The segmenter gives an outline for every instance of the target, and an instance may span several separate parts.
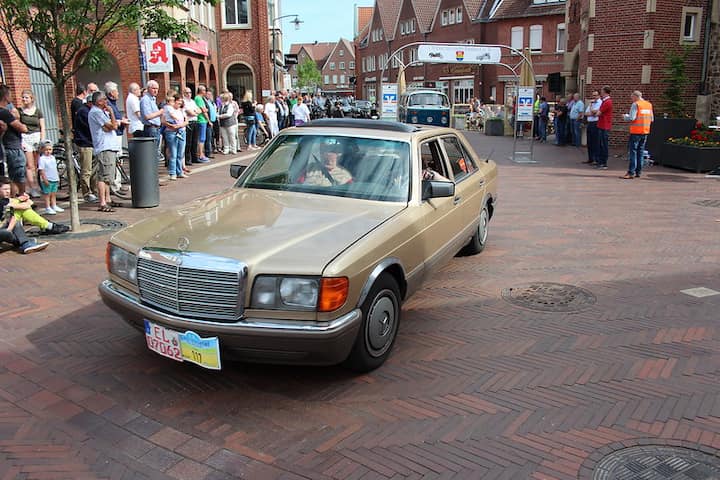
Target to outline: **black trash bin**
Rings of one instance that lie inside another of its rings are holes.
[[[130,139],[128,144],[132,202],[132,207],[137,208],[144,208],[155,207],[159,205],[159,189],[158,164],[155,143],[153,138],[138,137]]]

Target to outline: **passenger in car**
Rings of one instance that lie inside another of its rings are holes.
[[[322,163],[316,162],[308,166],[308,170],[304,179],[305,184],[325,186],[330,186],[346,184],[352,182],[353,178],[349,171],[338,165],[339,154],[337,150],[331,147],[327,147],[322,151],[323,158]]]
[[[422,159],[423,161],[422,180],[445,181],[450,181],[450,179],[437,172],[435,169],[435,164],[434,160],[430,157],[423,155]]]

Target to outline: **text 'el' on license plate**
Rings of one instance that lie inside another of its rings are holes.
[[[193,331],[182,333],[169,329],[145,319],[144,322],[146,341],[149,349],[161,355],[180,362],[191,362],[205,368],[221,370],[219,341],[217,337],[203,338]]]

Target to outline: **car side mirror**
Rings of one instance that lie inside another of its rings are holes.
[[[248,167],[245,165],[235,164],[231,164],[230,167],[230,175],[234,178],[239,178],[246,169]]]
[[[435,198],[451,197],[455,195],[455,186],[454,182],[442,181],[422,180],[422,200],[425,200]]]

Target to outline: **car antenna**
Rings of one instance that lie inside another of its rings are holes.
[[[493,152],[494,154],[494,149],[492,149],[490,153],[487,158],[486,157],[485,163],[489,163],[490,158],[491,159]]]

